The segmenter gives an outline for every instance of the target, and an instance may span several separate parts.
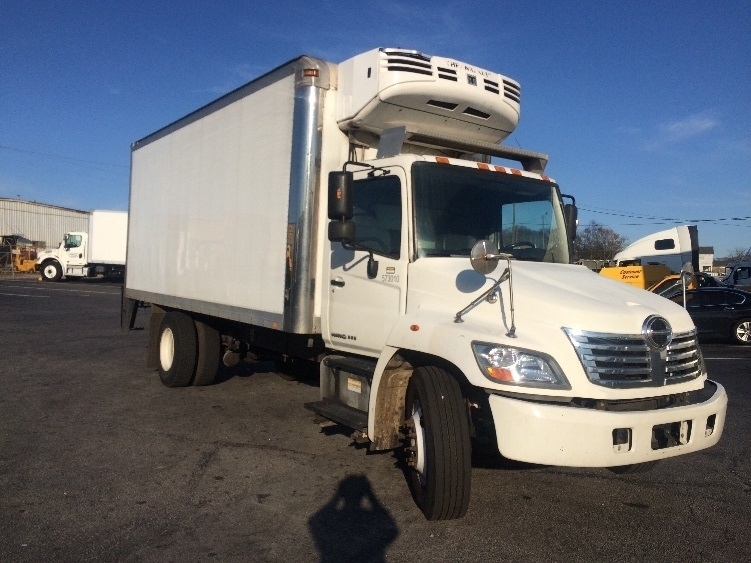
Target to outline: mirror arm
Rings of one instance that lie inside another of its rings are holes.
[[[467,306],[460,311],[456,313],[454,320],[455,323],[460,323],[464,322],[462,317],[467,313],[476,307],[484,300],[488,299],[498,288],[503,282],[510,278],[510,270],[508,266],[500,277],[489,289],[484,292]],[[514,329],[512,319],[512,332]],[[513,305],[512,310],[513,312]]]
[[[368,255],[367,274],[369,279],[374,279],[377,275],[379,263],[374,257],[373,251],[358,244],[353,242],[348,243],[343,241],[341,243],[343,247],[347,250],[353,251],[358,250],[366,251]]]

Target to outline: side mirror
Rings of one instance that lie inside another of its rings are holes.
[[[353,183],[353,173],[344,171],[331,171],[328,177],[328,217],[330,221],[328,228],[328,237],[331,242],[353,243],[355,239],[355,223],[351,220],[354,214],[352,197]]]
[[[567,232],[571,241],[575,240],[576,236],[578,216],[578,209],[575,204],[564,204],[564,216],[566,224]]]
[[[328,224],[328,240],[334,242],[341,242],[344,244],[349,244],[354,242],[355,238],[355,223],[350,220],[344,220],[340,221],[334,220]]]
[[[344,171],[333,171],[329,173],[328,184],[328,219],[333,220],[345,221],[353,218],[353,202],[352,198],[353,184],[353,173]]]

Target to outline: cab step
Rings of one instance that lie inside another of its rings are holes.
[[[360,431],[366,428],[368,423],[368,417],[367,412],[342,404],[324,398],[320,401],[305,403],[303,407],[327,419],[351,428]]]

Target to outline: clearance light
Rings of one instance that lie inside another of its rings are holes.
[[[303,69],[302,74],[303,77],[319,77],[319,73],[320,74],[318,69],[310,68],[305,68],[307,69]]]

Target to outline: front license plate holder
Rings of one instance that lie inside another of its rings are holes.
[[[663,449],[687,444],[690,441],[692,428],[692,421],[688,420],[662,424],[653,426],[652,431],[651,446],[653,450]]]

